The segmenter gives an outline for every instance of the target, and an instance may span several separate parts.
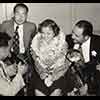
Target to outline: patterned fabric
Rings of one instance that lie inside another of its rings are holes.
[[[8,67],[4,62],[0,60],[0,95],[3,96],[15,96],[23,87],[24,89],[25,83],[22,76],[20,72],[16,73],[15,77],[11,80],[11,79],[8,73],[8,68],[7,70]],[[10,66],[10,67],[14,67],[12,66],[14,65]],[[9,71],[11,71],[10,69]]]
[[[17,25],[15,32],[14,31],[13,44],[13,48],[12,46],[13,50],[13,51],[15,55],[19,54],[19,40],[18,29],[19,27]]]
[[[7,66],[1,61],[0,62],[0,77],[1,77],[7,81],[10,81],[10,77],[8,75],[5,67]]]
[[[31,52],[32,56],[35,61],[36,67],[36,69],[39,74],[41,78],[41,79],[45,79],[46,77],[47,76],[52,75],[54,81],[59,79],[60,77],[64,75],[68,68],[68,63],[66,63],[65,56],[67,52],[67,47],[68,47],[66,42],[65,41],[65,34],[63,32],[59,32],[61,33],[56,37],[53,38],[50,43],[47,43],[43,38],[41,33],[38,33],[33,40],[31,46]]]

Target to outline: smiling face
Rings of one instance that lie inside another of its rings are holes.
[[[17,7],[14,13],[14,18],[15,22],[19,25],[23,24],[26,20],[27,18],[27,10],[25,8],[18,6],[20,7]]]
[[[42,35],[44,39],[48,42],[54,38],[54,33],[52,29],[53,28],[47,27],[43,27],[42,30]]]
[[[84,42],[85,40],[85,36],[83,34],[84,29],[82,28],[78,28],[80,27],[75,26],[72,32],[72,38],[75,44],[76,43],[80,43],[80,44]]]

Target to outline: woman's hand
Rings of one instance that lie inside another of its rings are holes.
[[[16,64],[15,64],[8,66],[6,69],[8,76],[13,77],[11,76],[15,76],[18,70],[16,66]]]
[[[28,66],[24,64],[22,66],[21,61],[18,65],[18,74],[19,72],[22,76],[23,75],[27,72],[28,68]]]

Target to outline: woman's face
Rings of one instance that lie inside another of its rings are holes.
[[[54,33],[52,29],[53,28],[47,27],[43,27],[42,30],[42,35],[44,39],[48,42],[54,38]]]

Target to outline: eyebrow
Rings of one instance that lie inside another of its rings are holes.
[[[72,29],[72,34],[73,32],[75,36],[80,37],[76,34],[75,33]]]

